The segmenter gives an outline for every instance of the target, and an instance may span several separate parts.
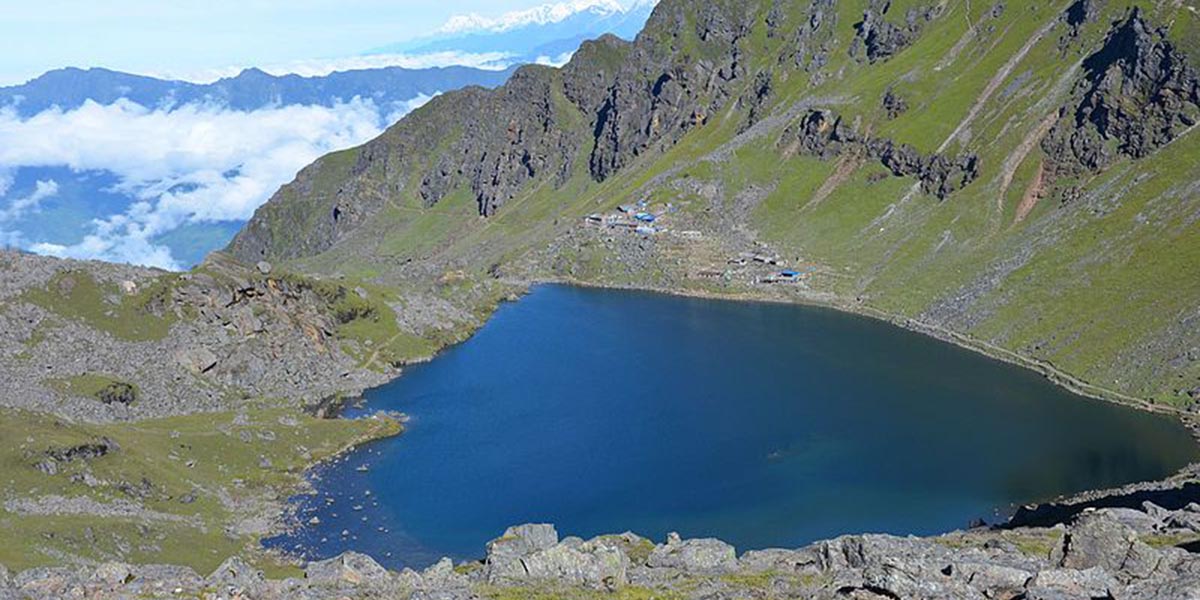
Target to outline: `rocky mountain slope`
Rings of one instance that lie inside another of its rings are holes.
[[[0,255],[0,323],[7,334],[0,337],[0,365],[9,383],[0,390],[0,406],[62,415],[70,419],[98,422],[123,421],[239,409],[261,401],[293,407],[315,407],[336,397],[349,396],[397,376],[399,363],[430,355],[439,343],[450,343],[478,324],[477,316],[460,312],[436,297],[421,298],[421,310],[406,311],[403,322],[395,317],[400,301],[381,289],[313,279],[273,269],[267,262],[249,269],[218,253],[189,273],[173,273],[109,263],[69,261],[10,252]]]
[[[1200,213],[1200,139],[1197,135],[1200,18],[1191,2],[1078,0],[1036,4],[863,0],[762,0],[747,2],[662,1],[634,43],[610,37],[587,43],[563,69],[524,67],[503,88],[443,95],[363,147],[319,160],[278,193],[234,240],[229,251],[244,261],[271,259],[310,273],[346,275],[399,289],[428,290],[449,274],[479,285],[494,279],[568,280],[696,293],[823,301],[889,318],[1057,373],[1091,394],[1176,407],[1193,405],[1200,394],[1200,281],[1193,275]],[[637,204],[657,222],[640,224],[614,209]],[[765,268],[753,256],[777,258]]]
[[[0,598],[91,596],[524,598],[528,597],[1197,598],[1195,486],[1171,503],[1044,508],[1007,527],[918,540],[856,535],[800,549],[736,554],[721,542],[671,539],[657,545],[632,535],[564,541],[545,527],[519,527],[491,545],[485,562],[395,574],[355,555],[263,576],[255,541],[268,530],[302,467],[369,437],[395,433],[398,423],[312,419],[339,395],[379,383],[481,325],[499,301],[535,281],[559,280],[730,297],[822,302],[884,318],[1040,368],[1089,393],[1166,408],[1193,408],[1200,396],[1200,238],[1200,136],[1200,19],[1190,1],[1082,0],[1023,4],[915,0],[663,0],[633,43],[610,36],[585,44],[565,68],[523,67],[503,87],[444,94],[363,147],[323,157],[277,193],[228,248],[188,274],[0,254],[0,367],[11,383],[0,390],[1,529],[22,542],[0,548],[0,583]],[[126,566],[151,556],[193,568]]]

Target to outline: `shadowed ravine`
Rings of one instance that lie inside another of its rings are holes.
[[[1187,430],[1172,418],[1073,396],[1035,374],[877,321],[812,307],[699,300],[640,293],[542,286],[518,303],[505,305],[474,338],[367,395],[366,411],[399,410],[413,417],[405,435],[370,446],[316,473],[318,495],[301,499],[300,522],[320,521],[267,544],[319,558],[358,549],[391,566],[424,567],[441,557],[476,558],[484,543],[515,522],[554,522],[564,534],[587,536],[628,529],[659,540],[669,531],[722,538],[742,549],[795,546],[853,531],[927,535],[959,528],[976,518],[994,519],[1017,504],[1168,475],[1199,456]]]

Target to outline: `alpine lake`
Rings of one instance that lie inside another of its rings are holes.
[[[312,472],[315,494],[296,497],[298,528],[264,543],[315,560],[352,550],[370,554],[389,568],[428,566],[444,555],[459,560],[481,558],[486,541],[500,536],[507,526],[530,522],[552,522],[563,535],[589,536],[630,530],[660,542],[670,530],[688,537],[718,537],[739,548],[793,547],[847,533],[935,534],[961,528],[976,519],[1000,521],[1018,505],[1087,490],[1164,477],[1200,458],[1197,445],[1177,419],[1077,396],[1036,373],[876,320],[816,307],[694,299],[646,293],[544,285],[520,300],[503,306],[474,337],[366,395],[364,405],[348,412],[350,418],[385,410],[405,412],[411,418],[403,435],[371,444]]]

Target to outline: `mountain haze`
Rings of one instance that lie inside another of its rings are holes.
[[[11,107],[22,117],[29,117],[51,108],[70,110],[78,108],[88,100],[104,106],[123,99],[149,108],[172,107],[202,103],[240,111],[249,111],[271,106],[302,105],[330,106],[356,98],[369,99],[381,106],[391,106],[424,95],[428,96],[471,85],[494,87],[503,83],[513,70],[487,70],[456,66],[424,69],[393,67],[336,72],[322,77],[304,77],[297,75],[271,75],[259,69],[246,69],[236,76],[205,84],[154,78],[98,68],[85,69],[67,68],[48,72],[22,85],[0,88],[0,109]]]
[[[627,7],[613,0],[594,0],[547,5],[494,18],[471,15],[455,17],[440,30],[426,37],[373,49],[373,53],[399,53],[419,55],[450,51],[477,54],[501,54],[518,63],[555,61],[574,52],[582,42],[610,33],[624,39],[633,39],[645,24],[655,4],[653,0],[638,1]]]

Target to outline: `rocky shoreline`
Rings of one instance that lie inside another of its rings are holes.
[[[589,540],[560,536],[551,524],[514,526],[487,545],[485,559],[456,565],[446,558],[423,571],[389,572],[369,557],[353,553],[306,564],[302,575],[273,580],[235,556],[205,577],[188,568],[111,563],[81,567],[38,568],[12,574],[0,566],[0,600],[78,598],[113,599],[191,597],[207,599],[295,599],[378,598],[454,600],[524,598],[653,598],[722,600],[735,598],[896,599],[1015,599],[1042,600],[1108,598],[1143,600],[1200,598],[1200,557],[1192,552],[1200,543],[1200,504],[1192,503],[1174,512],[1149,502],[1138,508],[1089,509],[1054,527],[977,529],[931,538],[860,535],[845,536],[792,550],[774,549],[737,553],[734,547],[715,539],[682,539],[673,533],[660,544],[630,533],[600,536]]]

